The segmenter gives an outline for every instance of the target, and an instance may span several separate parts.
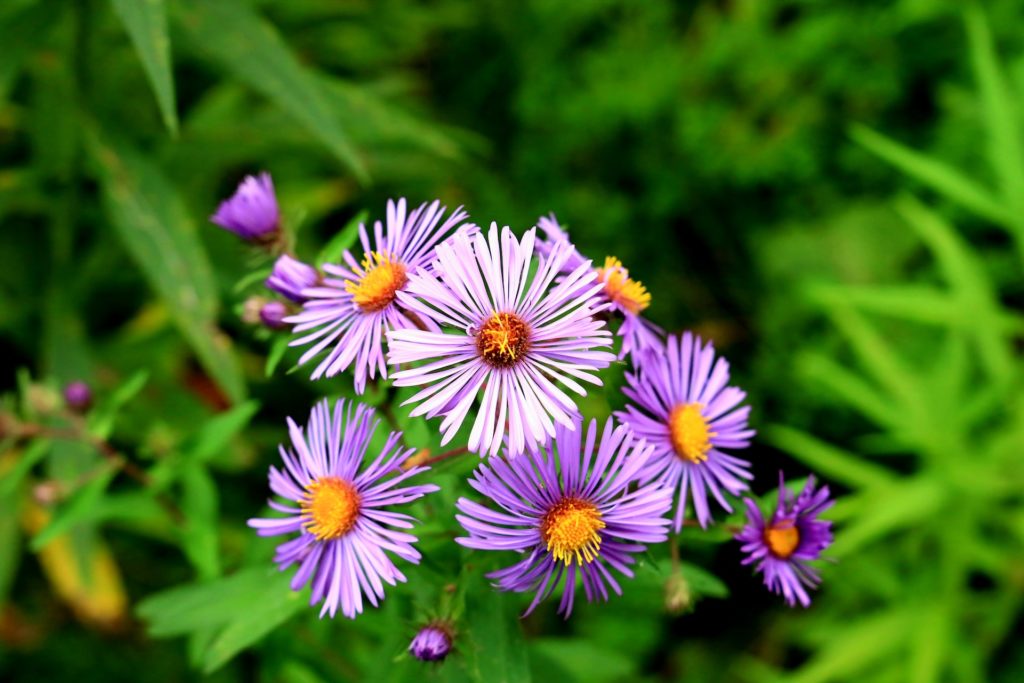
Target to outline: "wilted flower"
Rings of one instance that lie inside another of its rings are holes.
[[[66,385],[63,393],[65,402],[67,407],[75,411],[80,412],[87,410],[90,406],[92,401],[92,393],[90,387],[84,381],[73,381]]]
[[[418,322],[411,319],[396,299],[414,273],[433,259],[435,246],[469,217],[460,207],[442,222],[445,209],[438,201],[422,205],[407,215],[405,198],[396,202],[388,201],[386,227],[377,220],[372,241],[365,225],[360,227],[360,237],[365,256],[360,265],[349,251],[343,253],[345,264],[324,264],[325,276],[318,285],[304,290],[303,311],[288,319],[296,333],[310,332],[293,341],[292,346],[314,345],[301,356],[299,363],[304,364],[325,350],[330,349],[311,375],[313,379],[333,376],[353,365],[356,392],[363,393],[367,377],[374,378],[379,371],[381,379],[388,376],[383,346],[385,330],[414,328]]]
[[[414,273],[398,300],[420,318],[456,328],[455,334],[434,330],[402,329],[389,332],[389,362],[396,365],[420,361],[430,362],[393,373],[396,386],[426,386],[406,402],[417,404],[411,415],[444,416],[441,426],[443,445],[453,438],[482,391],[482,399],[467,444],[472,452],[497,454],[507,429],[509,455],[516,456],[529,444],[543,443],[555,434],[555,421],[572,429],[576,405],[556,382],[581,395],[587,394],[580,382],[602,384],[593,371],[608,366],[615,355],[598,349],[612,345],[605,323],[593,316],[599,309],[593,271],[586,262],[549,290],[572,247],[563,244],[544,257],[531,275],[536,229],[528,230],[520,243],[506,226],[501,232],[493,222],[487,234],[459,234],[438,247],[434,272]]]
[[[622,316],[622,322],[616,334],[623,339],[619,357],[623,358],[629,353],[649,349],[659,349],[663,347],[662,330],[641,315],[650,304],[651,296],[642,283],[629,277],[629,272],[617,257],[608,256],[602,265],[593,266],[598,280],[603,286],[598,295],[606,302],[611,310]],[[571,248],[570,254],[562,268],[563,272],[570,272],[588,260],[571,243],[567,232],[560,226],[553,213],[539,219],[537,225],[546,235],[546,240],[538,241],[537,253],[548,254],[557,244],[568,244]]]
[[[450,626],[443,622],[435,621],[421,628],[410,643],[409,651],[413,656],[422,661],[429,662],[440,661],[446,658],[452,648],[453,640]]]
[[[267,242],[275,237],[280,227],[279,209],[271,176],[265,171],[256,176],[246,176],[239,186],[234,195],[222,202],[210,220],[214,223],[236,234],[247,241]]]
[[[572,429],[559,425],[554,441],[540,452],[532,451],[512,460],[494,458],[479,466],[469,484],[496,504],[499,510],[460,497],[457,519],[470,535],[455,540],[465,547],[487,550],[513,550],[525,557],[510,567],[488,574],[503,591],[536,592],[527,614],[555,590],[564,574],[567,579],[558,611],[568,617],[572,611],[577,580],[582,583],[587,601],[608,600],[608,587],[621,596],[621,587],[608,568],[632,578],[633,555],[645,551],[645,544],[666,541],[670,521],[664,517],[671,507],[672,492],[655,484],[628,488],[654,449],[643,442],[636,443],[627,426],[615,426],[609,418],[599,439],[597,421],[591,421],[584,443],[583,425],[578,422]]]
[[[401,433],[391,432],[379,454],[367,462],[366,452],[378,422],[373,420],[373,410],[362,404],[337,401],[332,415],[326,399],[312,409],[306,433],[289,418],[288,422],[293,451],[279,447],[285,469],[270,468],[269,479],[272,492],[292,503],[288,506],[271,500],[270,507],[287,515],[282,518],[254,518],[247,523],[262,536],[298,533],[299,536],[278,546],[275,561],[282,571],[295,564],[300,565],[290,585],[295,591],[312,582],[311,605],[324,601],[320,614],[334,616],[340,604],[343,615],[353,618],[363,610],[363,595],[375,607],[384,596],[383,582],[392,585],[407,580],[385,551],[415,564],[422,556],[413,546],[417,537],[395,529],[411,529],[413,518],[385,508],[408,503],[439,489],[434,484],[398,487],[405,480],[430,468],[417,467],[402,471],[400,465],[415,450],[400,448]]]
[[[268,301],[260,308],[259,315],[260,321],[269,328],[274,329],[281,329],[287,326],[283,319],[288,315],[288,308],[283,302],[277,301]]]
[[[744,544],[740,550],[748,555],[743,561],[744,566],[756,562],[755,572],[764,573],[764,582],[770,591],[782,595],[791,607],[798,602],[806,608],[812,602],[805,588],[816,588],[821,581],[817,572],[807,563],[820,557],[822,553],[832,542],[831,522],[818,519],[819,515],[833,505],[827,485],[815,490],[815,478],[811,475],[796,500],[785,489],[783,476],[780,471],[778,501],[774,512],[769,519],[764,518],[755,501],[749,498],[745,499],[747,523],[735,538]]]
[[[736,495],[749,488],[744,480],[752,479],[748,462],[726,454],[722,449],[745,448],[755,432],[747,427],[750,407],[736,408],[746,395],[741,389],[729,385],[729,364],[724,358],[716,358],[711,342],[702,347],[700,338],[685,332],[681,340],[674,335],[669,335],[664,352],[633,354],[635,373],[627,373],[623,392],[637,404],[615,413],[618,418],[655,447],[655,453],[643,475],[644,480],[658,479],[673,489],[680,489],[673,525],[678,532],[682,527],[688,496],[691,496],[699,523],[705,528],[711,519],[708,503],[709,492],[725,510],[732,510],[721,489]]]
[[[301,303],[305,301],[302,291],[317,284],[319,277],[317,270],[311,266],[287,254],[283,254],[276,260],[271,274],[265,281],[266,287],[297,303]]]

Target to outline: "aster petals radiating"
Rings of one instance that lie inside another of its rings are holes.
[[[384,348],[387,330],[414,329],[424,322],[411,317],[398,301],[398,295],[407,285],[409,278],[432,261],[436,245],[457,230],[470,231],[475,227],[465,222],[468,216],[460,207],[445,218],[446,209],[437,200],[408,212],[405,199],[388,202],[386,222],[375,221],[372,233],[364,225],[360,225],[360,238],[363,254],[361,261],[347,249],[343,254],[341,263],[323,264],[323,276],[317,285],[302,290],[303,307],[301,312],[287,319],[299,336],[291,342],[292,346],[308,347],[299,360],[300,366],[320,357],[319,362],[311,375],[312,379],[334,376],[352,367],[356,392],[363,393],[368,379],[389,377]]]
[[[437,485],[405,485],[406,480],[430,468],[416,467],[402,471],[401,464],[416,450],[401,448],[401,433],[391,432],[380,452],[371,459],[367,453],[370,440],[378,425],[373,410],[365,405],[338,400],[332,412],[326,399],[314,406],[305,430],[289,419],[290,448],[279,447],[283,468],[270,467],[269,480],[271,491],[288,503],[270,502],[270,507],[285,517],[251,519],[248,523],[261,536],[299,534],[277,547],[274,561],[282,571],[298,565],[290,587],[297,591],[312,584],[311,606],[323,602],[320,614],[334,616],[340,607],[343,615],[353,618],[363,611],[364,600],[376,607],[384,597],[384,586],[406,581],[392,559],[392,555],[415,564],[421,555],[413,546],[417,537],[405,532],[413,527],[413,517],[387,508],[404,505],[438,489]]]
[[[621,339],[619,358],[638,352],[661,350],[663,346],[664,330],[645,318],[642,312],[650,303],[651,298],[645,287],[641,283],[630,278],[628,270],[615,257],[607,257],[603,263],[594,263],[594,271],[601,286],[598,295],[611,311],[621,317],[621,323],[616,333]],[[569,252],[563,267],[563,272],[570,272],[589,260],[579,252],[571,242],[568,233],[558,222],[555,213],[538,218],[537,226],[544,234],[544,239],[537,241],[537,252],[543,255],[550,254],[556,247],[567,246]]]
[[[748,521],[735,538],[742,543],[741,551],[747,555],[743,561],[744,565],[756,563],[755,572],[763,574],[765,585],[771,592],[782,595],[789,606],[801,605],[807,608],[811,602],[808,589],[816,589],[821,580],[817,572],[808,562],[819,559],[823,551],[831,545],[833,539],[830,521],[818,519],[819,515],[833,505],[827,486],[815,487],[815,477],[809,477],[802,491],[795,499],[786,490],[783,476],[780,471],[778,500],[772,516],[766,519],[753,499],[744,499]]]
[[[422,388],[405,403],[414,405],[411,415],[441,416],[442,445],[453,439],[473,407],[479,405],[468,439],[471,452],[495,455],[506,438],[512,457],[554,436],[556,423],[571,427],[578,408],[568,392],[586,395],[585,384],[602,384],[595,371],[608,366],[615,356],[603,350],[612,344],[605,322],[594,316],[604,307],[594,295],[599,287],[588,262],[557,280],[572,247],[564,244],[540,259],[535,272],[530,273],[535,244],[535,228],[518,241],[507,226],[501,230],[493,222],[487,233],[461,233],[437,247],[432,272],[422,270],[410,276],[408,287],[398,294],[399,303],[423,320],[433,321],[438,330],[396,329],[388,332],[390,364],[404,366],[392,375],[396,385]]]
[[[629,430],[608,420],[601,432],[594,420],[585,431],[579,419],[570,427],[558,426],[552,443],[514,459],[493,458],[478,467],[470,481],[471,486],[488,501],[488,505],[460,497],[457,519],[469,535],[455,539],[464,547],[481,550],[509,550],[521,553],[520,561],[488,575],[500,590],[535,594],[525,615],[563,585],[558,612],[568,618],[572,611],[577,583],[581,583],[587,601],[608,600],[611,593],[619,594],[623,591],[616,574],[630,578],[636,554],[644,552],[647,544],[665,542],[670,522],[665,516],[671,508],[671,491],[655,484],[632,486],[654,449],[633,437]]]
[[[617,411],[616,416],[655,447],[655,452],[644,474],[644,480],[657,480],[677,491],[674,527],[677,531],[682,528],[687,507],[691,502],[700,525],[705,528],[712,519],[709,498],[727,511],[733,511],[727,495],[738,495],[748,489],[747,481],[752,479],[749,462],[729,454],[725,450],[746,448],[755,432],[747,426],[750,408],[740,404],[747,394],[729,383],[729,364],[724,358],[717,358],[712,343],[703,344],[699,337],[686,333],[680,337],[669,335],[663,352],[633,354],[633,372],[627,372],[623,392],[631,401],[623,411]]]

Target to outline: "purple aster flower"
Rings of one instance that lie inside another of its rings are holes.
[[[569,252],[567,244],[554,250],[531,272],[536,229],[528,230],[520,243],[506,226],[501,233],[493,222],[487,236],[459,234],[438,247],[434,271],[412,274],[407,291],[399,293],[399,302],[423,319],[454,327],[454,334],[437,330],[399,329],[388,333],[390,364],[430,361],[423,365],[393,373],[396,386],[426,386],[405,403],[418,403],[410,415],[444,416],[442,446],[454,437],[481,391],[481,402],[468,441],[470,451],[496,454],[507,431],[510,455],[522,454],[527,444],[543,443],[554,435],[554,421],[571,428],[578,408],[557,383],[581,395],[587,394],[581,383],[602,384],[593,371],[608,366],[615,355],[595,349],[612,345],[605,323],[593,315],[600,310],[594,272],[586,262],[551,287]]]
[[[90,387],[84,381],[73,381],[66,385],[63,392],[66,405],[71,409],[77,412],[81,412],[87,410],[91,404],[92,400],[92,393]]]
[[[360,237],[365,256],[360,265],[349,251],[343,253],[345,264],[324,264],[325,276],[320,284],[302,291],[306,300],[300,313],[288,319],[296,333],[310,332],[290,343],[294,346],[313,345],[301,357],[299,363],[304,364],[326,349],[327,353],[312,374],[312,379],[334,376],[353,365],[356,391],[362,394],[368,377],[388,378],[383,345],[386,330],[413,328],[424,322],[411,318],[396,299],[414,273],[433,259],[435,246],[469,216],[460,207],[442,222],[446,209],[437,201],[422,205],[407,214],[405,198],[396,202],[388,201],[386,227],[377,220],[372,241],[365,226],[360,226]]]
[[[301,291],[317,284],[319,279],[319,274],[315,268],[287,254],[283,254],[276,260],[271,274],[265,281],[266,287],[297,303],[302,303],[306,300]]]
[[[271,241],[276,235],[280,226],[280,218],[278,205],[271,176],[265,171],[256,176],[246,176],[232,197],[222,202],[210,220],[219,226],[233,232],[245,240],[263,242]]]
[[[281,329],[287,326],[284,320],[288,313],[288,308],[282,301],[269,301],[262,305],[259,311],[259,317],[261,322],[267,327],[271,329]]]
[[[664,334],[662,330],[642,316],[642,312],[650,305],[651,296],[642,283],[629,277],[629,272],[616,257],[607,256],[602,267],[595,267],[598,282],[603,285],[599,295],[608,305],[610,310],[621,316],[622,322],[616,334],[623,339],[619,357],[622,358],[634,351],[663,348],[662,338]],[[575,270],[580,264],[588,260],[571,244],[567,231],[558,224],[554,213],[539,219],[537,225],[546,234],[546,240],[538,241],[537,250],[539,254],[548,254],[557,244],[568,244],[571,251],[563,267],[563,272]]]
[[[655,447],[655,452],[644,474],[644,480],[657,478],[673,489],[679,488],[679,499],[673,526],[677,532],[682,528],[688,496],[692,496],[697,518],[703,528],[712,520],[708,504],[709,492],[726,511],[733,511],[722,491],[737,495],[748,488],[744,480],[752,479],[747,461],[726,454],[722,449],[746,448],[755,432],[748,428],[749,406],[736,408],[746,395],[740,388],[729,386],[729,363],[723,358],[716,359],[711,342],[703,346],[699,337],[686,333],[681,338],[670,334],[664,352],[633,355],[635,373],[627,373],[623,393],[638,405],[627,405],[626,410],[616,412],[616,416]]]
[[[578,421],[572,429],[559,425],[553,444],[514,459],[492,459],[478,467],[469,484],[497,505],[497,510],[460,497],[457,519],[470,535],[455,540],[468,548],[488,550],[515,550],[524,556],[518,563],[488,575],[501,590],[536,593],[524,616],[554,591],[564,574],[566,581],[558,612],[568,618],[572,610],[577,580],[582,583],[587,601],[608,600],[608,587],[621,596],[621,587],[608,568],[632,578],[633,555],[645,551],[645,544],[667,540],[672,491],[653,484],[629,489],[654,449],[636,440],[626,426],[616,426],[609,417],[599,441],[597,421],[591,421],[584,444],[582,426]]]
[[[818,519],[819,515],[833,505],[827,485],[815,490],[815,478],[810,476],[801,492],[794,502],[792,494],[786,492],[783,475],[780,471],[778,501],[774,512],[768,520],[764,518],[755,501],[749,498],[745,499],[747,523],[735,538],[744,544],[741,549],[747,556],[742,563],[748,565],[757,562],[755,571],[764,574],[764,583],[772,593],[782,594],[791,608],[798,602],[807,608],[811,601],[805,587],[815,589],[820,583],[819,574],[806,563],[817,559],[832,542],[831,522]]]
[[[362,404],[337,401],[332,415],[326,399],[314,406],[305,432],[289,418],[288,423],[293,450],[279,447],[285,469],[269,468],[270,490],[293,504],[269,503],[272,508],[287,515],[282,518],[254,518],[247,523],[263,536],[298,533],[297,537],[279,545],[274,559],[282,571],[293,565],[299,565],[290,586],[298,592],[308,583],[312,584],[311,606],[324,601],[320,614],[334,616],[340,604],[343,614],[351,619],[363,611],[363,595],[375,607],[384,596],[383,582],[393,586],[406,579],[386,551],[416,565],[421,555],[413,546],[417,538],[399,529],[412,529],[412,517],[385,508],[408,503],[439,489],[433,485],[399,486],[407,479],[430,468],[416,467],[403,471],[400,464],[416,449],[400,448],[401,433],[391,432],[378,456],[365,463],[370,440],[378,425],[372,409]]]
[[[453,638],[450,626],[443,622],[436,621],[429,624],[420,629],[411,642],[408,650],[413,656],[422,661],[429,662],[440,661],[446,658],[452,648]]]

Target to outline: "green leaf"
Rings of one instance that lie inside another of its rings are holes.
[[[58,510],[51,520],[32,540],[30,544],[31,549],[37,552],[62,533],[66,532],[76,525],[89,519],[94,510],[100,502],[101,498],[117,472],[117,467],[112,463],[103,463],[101,468],[86,484],[76,491]]]
[[[834,634],[827,645],[816,653],[795,675],[788,679],[794,683],[820,683],[840,679],[846,679],[890,654],[902,646],[913,631],[913,612],[907,610],[877,613],[850,624]]]
[[[1020,122],[1014,108],[1013,95],[1000,70],[988,24],[979,6],[969,2],[964,15],[974,73],[980,89],[982,108],[985,118],[988,135],[990,163],[995,171],[1003,194],[1014,210],[1018,232],[1024,229],[1024,218],[1021,214],[1024,209],[1024,149],[1021,144],[1019,129]]]
[[[851,554],[864,546],[898,530],[909,528],[923,521],[933,519],[945,502],[947,495],[943,486],[929,479],[919,478],[876,490],[861,515],[847,524],[837,536],[830,555],[839,558]]]
[[[14,494],[31,469],[49,453],[52,443],[47,439],[36,438],[17,456],[17,460],[11,469],[5,472],[0,480],[0,499],[6,499]]]
[[[369,177],[364,165],[351,144],[315,77],[302,66],[274,27],[244,4],[234,0],[183,0],[176,4],[179,21],[192,42],[240,80],[267,97],[322,141],[339,160],[363,183],[368,182]]]
[[[700,596],[726,599],[730,593],[727,585],[714,575],[697,565],[684,561],[679,564],[684,577],[692,590]]]
[[[202,668],[204,673],[208,674],[218,669],[244,649],[257,642],[301,610],[306,607],[305,594],[286,589],[266,593],[251,604],[244,614],[238,615],[213,639],[203,656]]]
[[[209,673],[223,665],[243,649],[253,644],[304,607],[309,595],[289,590],[289,576],[269,568],[250,568],[221,579],[176,587],[149,597],[141,602],[137,609],[138,615],[149,623],[149,635],[156,637],[191,635],[199,650],[198,660],[205,672]]]
[[[179,636],[211,628],[223,627],[234,619],[243,617],[254,604],[266,598],[279,600],[281,593],[291,592],[288,586],[290,578],[271,567],[255,567],[242,570],[230,576],[210,581],[177,586],[153,595],[140,602],[136,610],[139,617],[148,622],[148,633],[155,637]]]
[[[762,433],[768,442],[788,453],[827,479],[839,481],[853,488],[870,487],[892,483],[892,475],[886,470],[871,463],[856,455],[819,440],[809,434],[781,425],[769,425]]]
[[[172,318],[196,354],[203,367],[233,401],[243,400],[245,392],[244,380],[237,360],[230,347],[230,340],[215,325],[218,296],[209,262],[195,231],[195,227],[177,192],[157,167],[128,147],[103,137],[95,130],[89,127],[88,147],[99,175],[105,209],[125,247],[169,309]]]
[[[0,10],[0,101],[5,100],[28,55],[35,49],[45,45],[50,30],[59,23],[55,18],[55,6],[47,2],[32,2],[20,7],[13,3]]]
[[[190,444],[186,446],[187,456],[190,461],[201,463],[206,462],[229,446],[229,441],[244,429],[259,410],[260,405],[258,401],[250,400],[238,405],[227,411],[208,420],[201,426],[192,439]]]
[[[205,468],[200,464],[194,462],[188,464],[183,470],[181,476],[183,490],[182,503],[182,511],[185,517],[185,523],[181,535],[182,549],[202,580],[216,578],[221,572],[218,548],[217,522],[218,518],[218,495],[215,483]]]
[[[590,683],[611,683],[615,681],[628,680],[635,674],[636,663],[629,658],[614,650],[580,638],[568,638],[548,637],[530,641],[529,648],[535,662],[535,669],[539,674],[543,671],[543,678],[539,675],[539,680],[555,680],[586,681]]]
[[[289,337],[283,334],[274,336],[274,338],[267,356],[265,367],[265,377],[271,377],[283,358],[289,346]]]
[[[316,260],[317,268],[326,263],[340,263],[343,252],[355,246],[358,239],[360,225],[364,224],[369,215],[369,211],[363,210],[350,220],[341,231],[335,234],[320,252]]]
[[[112,432],[118,414],[121,408],[137,395],[147,384],[149,376],[149,371],[144,369],[137,371],[107,397],[90,413],[88,423],[90,433],[101,439],[107,439]]]
[[[170,43],[167,32],[166,10],[164,0],[111,0],[113,7],[129,35],[154,91],[163,120],[172,135],[177,135],[178,125],[170,51]]]
[[[466,595],[466,612],[468,623],[468,634],[473,644],[472,659],[469,669],[473,680],[483,683],[528,683],[531,679],[525,644],[519,618],[508,603],[508,595],[493,589],[478,578],[476,587]]]
[[[864,126],[856,125],[849,131],[852,138],[867,149],[910,176],[924,183],[968,209],[1000,225],[1013,226],[1015,219],[1012,212],[987,190],[959,172],[943,163],[900,144]]]

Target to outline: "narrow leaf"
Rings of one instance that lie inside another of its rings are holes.
[[[981,216],[1003,226],[1014,226],[1015,216],[990,191],[978,185],[971,179],[943,163],[909,148],[864,126],[855,125],[849,133],[855,141],[900,170]]]
[[[177,135],[178,129],[174,83],[171,64],[170,43],[167,32],[166,10],[164,0],[111,0],[114,9],[128,33],[154,91],[163,120],[172,135]]]
[[[892,481],[892,476],[888,471],[853,454],[822,441],[806,433],[781,425],[769,425],[764,431],[764,435],[768,442],[785,451],[825,478],[843,483],[853,488],[869,487],[888,484]]]
[[[158,168],[126,146],[100,136],[97,131],[89,129],[88,146],[99,174],[105,209],[125,247],[169,309],[174,321],[206,370],[232,400],[239,402],[245,395],[244,382],[238,362],[230,347],[230,340],[215,326],[217,294],[210,265],[191,220],[178,194]]]
[[[323,142],[338,159],[362,182],[367,182],[369,177],[363,163],[352,146],[314,76],[303,67],[272,25],[238,0],[183,0],[177,5],[180,22],[192,42],[240,80],[267,97]]]
[[[118,470],[110,463],[106,463],[101,470],[86,484],[74,493],[68,501],[61,506],[49,522],[32,540],[30,545],[33,551],[38,551],[58,536],[67,531],[77,524],[86,520],[100,501],[101,497]]]

